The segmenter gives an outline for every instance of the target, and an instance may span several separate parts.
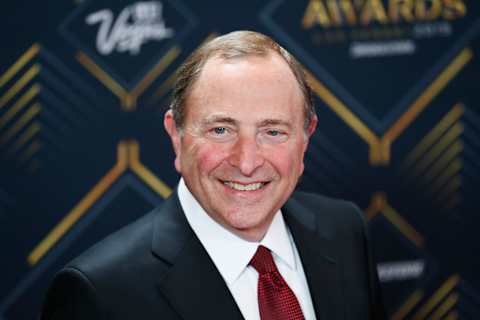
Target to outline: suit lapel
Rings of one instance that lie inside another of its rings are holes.
[[[345,311],[343,305],[344,297],[342,283],[341,270],[334,245],[328,235],[327,226],[319,225],[315,214],[301,205],[295,200],[291,199],[286,204],[282,210],[286,221],[290,229],[300,255],[309,286],[310,292],[314,306],[317,320],[341,319],[345,319]]]
[[[152,250],[157,257],[168,262],[171,266],[162,279],[158,279],[157,285],[161,293],[165,298],[180,315],[184,319],[243,319],[241,314],[234,300],[223,279],[198,239],[189,226],[181,209],[176,193],[175,192],[157,215],[154,227]]]

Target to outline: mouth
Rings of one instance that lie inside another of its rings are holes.
[[[269,182],[258,182],[246,184],[230,181],[223,181],[223,184],[233,190],[240,191],[254,191],[259,190],[265,187],[268,183]]]

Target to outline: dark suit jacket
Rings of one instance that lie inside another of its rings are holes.
[[[188,224],[180,206],[177,195],[173,194],[165,203],[142,218],[105,239],[71,262],[57,274],[47,294],[40,319],[136,319],[243,319],[239,310],[222,278],[205,250]],[[353,204],[312,194],[295,193],[282,209],[285,220],[291,231],[303,264],[316,314],[318,320],[355,319],[384,319],[380,298],[374,262],[370,253],[365,223],[359,210]]]

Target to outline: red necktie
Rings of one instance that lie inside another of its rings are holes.
[[[293,292],[280,274],[275,264],[272,256],[269,250],[263,246],[259,246],[250,263],[259,273],[258,288],[258,300],[261,320],[305,320],[299,304]]]

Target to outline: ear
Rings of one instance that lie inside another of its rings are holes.
[[[317,115],[314,115],[311,120],[309,125],[307,129],[307,135],[309,139],[314,132],[317,126],[318,120],[318,119]]]
[[[304,147],[304,153],[306,152],[308,145],[309,140],[312,135],[314,132],[317,126],[318,121],[318,117],[315,115],[314,115],[311,120],[306,130],[306,139]]]
[[[177,172],[181,173],[181,164],[180,160],[181,152],[181,135],[175,123],[173,116],[172,110],[170,109],[165,113],[164,118],[164,127],[171,139],[174,150],[176,156],[174,164]]]
[[[311,120],[306,130],[305,135],[303,147],[302,160],[300,170],[300,175],[303,174],[304,169],[304,165],[303,158],[307,149],[310,137],[311,137],[315,130],[318,122],[318,119],[316,115],[314,115],[314,116]]]

